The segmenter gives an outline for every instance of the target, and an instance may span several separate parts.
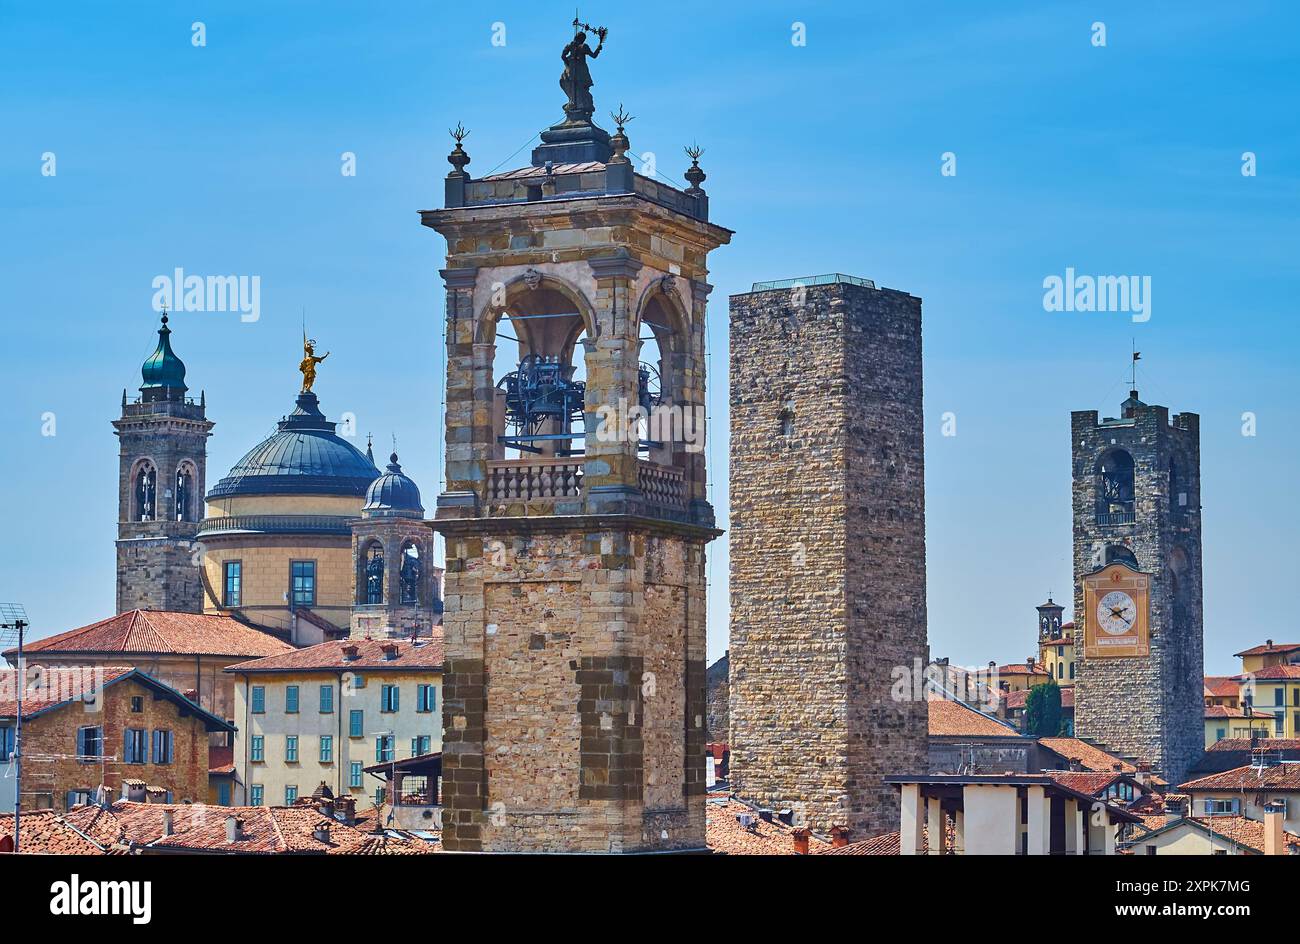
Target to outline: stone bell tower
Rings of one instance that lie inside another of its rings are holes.
[[[705,546],[718,534],[707,496],[703,432],[707,255],[732,235],[709,221],[698,160],[688,170],[685,190],[634,173],[622,124],[611,137],[590,122],[590,47],[575,37],[565,55],[566,121],[544,133],[530,166],[473,179],[459,134],[446,183],[446,209],[422,212],[422,223],[446,237],[447,490],[438,497],[433,528],[445,536],[443,844],[453,851],[645,852],[705,848]]]
[[[1144,404],[1133,389],[1117,417],[1098,419],[1097,411],[1077,411],[1071,417],[1072,442],[1076,648],[1075,723],[1078,736],[1095,739],[1111,750],[1145,760],[1172,785],[1180,783],[1203,750],[1203,650],[1199,416],[1187,412],[1171,418],[1167,407]],[[1149,578],[1149,598],[1142,601],[1149,625],[1149,652],[1137,655],[1107,656],[1094,647],[1094,656],[1088,656],[1088,637],[1097,637],[1105,612],[1085,607],[1084,579],[1116,561]]]
[[[186,398],[185,365],[171,349],[167,314],[162,315],[156,350],[143,365],[140,396],[130,402],[123,391],[121,418],[112,422],[120,441],[116,600],[118,613],[137,608],[201,613],[203,594],[195,537],[202,515],[206,462],[206,441],[214,424],[206,419],[205,399]]]

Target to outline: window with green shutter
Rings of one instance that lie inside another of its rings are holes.
[[[350,711],[349,722],[349,736],[355,738],[359,738],[364,736],[364,710],[355,709]]]
[[[298,763],[298,736],[286,736],[285,753],[285,759],[286,763]]]
[[[285,707],[286,713],[299,713],[299,686],[295,685],[286,686],[285,703]]]
[[[264,737],[260,735],[255,735],[250,738],[250,760],[253,762],[263,762],[264,758]]]
[[[332,736],[324,735],[320,737],[319,754],[319,761],[322,763],[332,763],[333,759],[333,751]]]
[[[257,714],[265,713],[265,688],[262,686],[253,686],[251,689],[251,712]]]

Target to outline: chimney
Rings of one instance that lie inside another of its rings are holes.
[[[1031,656],[1026,659],[1026,668],[1032,672],[1035,668],[1035,656]]]
[[[851,832],[847,826],[841,825],[834,825],[831,830],[832,847],[838,847],[848,846]]]
[[[381,649],[383,653],[383,658],[387,661],[392,661],[398,659],[399,648],[397,644],[392,642],[381,644]]]
[[[793,846],[795,854],[800,855],[805,855],[809,854],[809,845],[810,831],[804,827],[793,830],[792,834]]]
[[[1274,641],[1271,639],[1266,639],[1266,648],[1271,649],[1274,647]]]
[[[342,651],[344,660],[349,662],[354,661],[358,658],[358,647],[353,644],[342,646]]]
[[[162,836],[172,836],[174,833],[174,814],[172,809],[164,809],[162,819]]]
[[[1285,848],[1283,822],[1285,813],[1285,801],[1272,801],[1264,807],[1264,843],[1263,854],[1268,855],[1285,855]]]
[[[329,844],[331,835],[329,823],[323,820],[318,822],[313,831],[313,838],[317,841],[325,844]]]
[[[226,828],[226,842],[231,843],[238,842],[244,838],[243,831],[243,820],[237,816],[228,815],[225,822]]]
[[[348,796],[342,796],[335,799],[334,805],[335,817],[340,821],[346,825],[352,825],[355,821],[355,798]]]

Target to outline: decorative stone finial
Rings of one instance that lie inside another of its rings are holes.
[[[455,142],[455,147],[448,156],[447,160],[453,167],[452,174],[465,176],[464,168],[471,162],[471,158],[463,148],[462,143],[469,133],[459,121],[455,129],[448,129]]]
[[[617,111],[610,114],[616,125],[616,133],[609,139],[613,154],[608,163],[627,163],[628,160],[625,155],[631,144],[624,131],[625,125],[636,117],[626,113],[621,102]]]
[[[684,174],[685,179],[692,185],[685,192],[693,195],[703,193],[700,184],[706,179],[706,175],[699,165],[699,159],[705,150],[694,143],[690,146],[683,149],[692,160],[692,165]]]

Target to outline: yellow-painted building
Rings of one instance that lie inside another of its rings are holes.
[[[1275,665],[1300,664],[1300,643],[1276,643],[1270,639],[1264,645],[1256,646],[1238,653],[1233,657],[1242,658],[1242,673],[1252,673]]]
[[[1076,673],[1075,649],[1073,636],[1074,622],[1069,622],[1060,626],[1057,635],[1041,638],[1039,644],[1039,662],[1048,674],[1052,676],[1060,687],[1073,687]]]
[[[440,627],[432,637],[414,641],[358,638],[330,641],[290,653],[233,665],[226,671],[235,676],[236,725],[240,728],[234,755],[236,805],[290,805],[299,797],[311,795],[324,783],[334,796],[352,796],[359,811],[374,806],[376,800],[392,801],[380,793],[384,782],[364,771],[375,764],[440,753],[442,745],[441,711],[443,655]]]
[[[348,634],[356,584],[350,522],[360,517],[367,489],[380,474],[371,457],[336,434],[336,426],[321,413],[315,393],[301,392],[294,411],[279,422],[275,433],[248,452],[206,496],[207,509],[197,537],[203,548],[204,611],[208,613],[234,613],[259,626],[288,632],[297,645],[309,645]]]

